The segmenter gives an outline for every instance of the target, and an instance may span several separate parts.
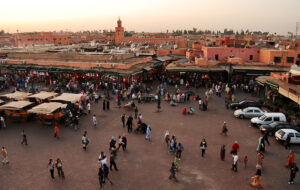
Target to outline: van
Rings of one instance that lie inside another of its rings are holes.
[[[259,127],[261,125],[265,125],[269,124],[273,122],[286,122],[286,116],[282,113],[265,113],[265,114],[259,117],[255,117],[251,119],[251,125],[254,126]]]

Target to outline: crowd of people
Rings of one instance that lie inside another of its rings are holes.
[[[228,109],[230,102],[234,102],[238,87],[249,93],[255,91],[255,85],[240,85],[236,84],[230,85],[222,82],[214,83],[209,83],[207,90],[202,98],[198,94],[194,95],[190,90],[190,86],[196,83],[191,77],[191,82],[187,81],[185,85],[185,91],[180,90],[175,82],[175,87],[174,92],[168,91],[163,81],[155,90],[140,82],[135,82],[129,85],[125,85],[117,82],[97,81],[80,81],[66,80],[60,81],[54,78],[50,80],[48,76],[42,76],[38,78],[31,78],[25,75],[23,78],[17,78],[13,76],[6,76],[7,85],[14,84],[15,90],[26,89],[29,91],[35,92],[39,90],[34,81],[48,81],[46,86],[50,85],[55,90],[59,91],[83,93],[85,98],[79,102],[78,109],[70,109],[69,113],[75,125],[79,126],[79,113],[87,111],[87,115],[92,118],[92,127],[101,127],[97,120],[97,115],[93,113],[92,107],[92,103],[98,104],[100,98],[103,101],[102,111],[107,111],[111,110],[110,102],[113,94],[120,109],[122,103],[129,102],[132,113],[126,115],[124,112],[121,116],[121,125],[124,130],[127,126],[127,132],[131,133],[135,127],[135,132],[141,131],[146,135],[145,138],[148,142],[152,140],[152,129],[150,125],[145,123],[142,115],[138,109],[139,104],[142,103],[142,98],[143,94],[149,94],[154,90],[154,95],[165,97],[165,101],[169,101],[171,106],[176,106],[180,103],[184,103],[193,100],[198,104],[199,110],[206,111],[208,108],[208,102],[212,100],[214,95],[221,97],[225,92],[225,105]],[[100,187],[104,185],[106,181],[113,183],[109,177],[109,171],[118,171],[117,162],[117,156],[120,149],[127,151],[127,139],[125,134],[118,135],[118,139],[112,137],[109,143],[109,165],[108,167],[107,157],[104,152],[101,152],[98,158],[98,164],[99,166],[98,175]],[[179,171],[179,165],[184,149],[182,142],[177,143],[177,139],[175,135],[171,135],[167,129],[164,136],[164,142],[168,149],[168,153],[175,158],[171,163],[169,180],[173,179],[179,181],[175,174]],[[257,150],[257,161],[255,174],[252,178],[251,186],[262,188],[261,182],[264,154],[266,150],[266,143],[269,144],[268,135],[267,134],[259,138]],[[49,158],[48,168],[50,172],[50,178],[55,179],[54,173],[55,167],[59,177],[64,178],[63,163],[61,159],[57,157],[56,162]],[[230,153],[232,158],[232,171],[237,172],[238,168],[240,146],[236,140],[232,145]],[[294,155],[291,150],[285,167],[290,168],[290,177],[289,184],[293,184],[298,169],[294,160]],[[81,139],[83,151],[88,151],[88,146],[92,144],[90,140],[87,136],[87,129]],[[200,143],[201,158],[205,156],[208,144],[204,137]],[[7,149],[3,146],[1,150],[4,165],[9,163]],[[223,162],[226,156],[226,144],[221,144],[220,157]],[[228,136],[228,131],[227,122],[224,121],[220,135]],[[182,110],[182,114],[186,114],[193,115],[196,110],[191,106],[188,111],[186,107]],[[23,129],[21,133],[22,139],[21,144],[28,145],[27,135]],[[54,127],[54,137],[58,139],[60,136],[58,123]],[[5,117],[1,115],[1,124],[2,128],[6,128]],[[242,160],[245,168],[247,168],[248,158],[246,154]],[[102,97],[99,92],[100,88],[104,92]],[[286,148],[290,148],[289,140],[287,141]],[[170,83],[174,81],[165,79]],[[133,102],[137,100],[137,105]]]

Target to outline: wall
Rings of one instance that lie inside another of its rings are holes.
[[[203,47],[202,49],[205,57],[209,59],[215,59],[215,55],[217,54],[219,58],[218,60],[220,61],[224,61],[225,62],[228,57],[233,56],[241,58],[244,62],[257,62],[259,59],[259,49],[240,48],[235,48],[217,47]],[[253,54],[253,59],[251,60],[249,59],[251,54],[252,56]]]
[[[206,58],[201,58],[195,57],[195,65],[202,66],[214,66],[219,64],[221,62],[214,60],[209,60]]]
[[[300,56],[300,50],[287,50],[269,49],[261,49],[260,52],[261,52],[260,54],[259,61],[265,63],[265,64],[269,64],[272,62],[274,62],[274,57],[280,57],[281,59],[281,61],[277,63],[275,63],[275,65],[284,66],[290,66],[294,64],[296,64],[297,58],[299,54]],[[294,57],[294,61],[292,63],[288,63],[287,61],[287,57]]]
[[[69,45],[71,42],[71,37],[67,34],[57,34],[50,32],[41,32],[43,33],[39,33],[32,35],[14,34],[14,38],[15,44],[13,44],[17,47],[23,47],[39,45],[51,44],[58,45]]]
[[[156,51],[156,55],[159,56],[165,56],[170,54],[177,55],[186,55],[186,49],[159,49]]]

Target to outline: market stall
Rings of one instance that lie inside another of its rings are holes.
[[[32,95],[28,96],[27,99],[32,102],[42,103],[44,102],[48,102],[55,97],[59,96],[58,95],[58,93],[52,92],[40,91],[42,92]]]
[[[31,118],[31,114],[29,114],[28,110],[32,108],[35,104],[35,103],[27,101],[13,101],[11,102],[10,102],[1,106],[0,105],[0,110],[3,110],[8,121],[25,122],[29,120]]]
[[[64,110],[67,106],[67,104],[64,104],[56,102],[51,102],[49,103],[43,103],[32,108],[33,109],[28,110],[28,112],[36,115],[39,121],[41,121],[42,124],[49,125],[53,125],[56,121],[58,122],[64,115],[63,108]]]

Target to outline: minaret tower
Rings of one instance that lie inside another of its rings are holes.
[[[117,22],[117,27],[115,27],[115,45],[119,45],[123,40],[124,36],[124,28],[122,26],[122,20],[121,22],[120,17]]]

